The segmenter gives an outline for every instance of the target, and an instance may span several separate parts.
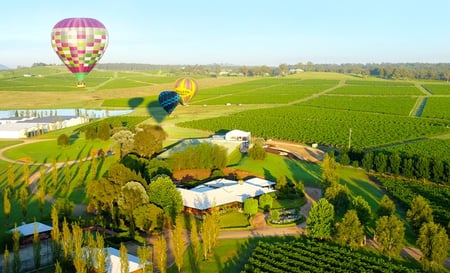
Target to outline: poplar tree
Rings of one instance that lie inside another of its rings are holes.
[[[185,239],[182,233],[181,221],[180,217],[177,217],[176,224],[173,230],[171,230],[172,234],[173,253],[176,265],[177,265],[178,271],[179,272],[181,272],[181,269],[183,265],[183,255],[184,251]]]
[[[17,226],[15,226],[15,228],[13,232],[13,272],[16,273],[20,273],[21,271],[21,267],[20,248],[20,234],[17,228]]]
[[[9,190],[7,189],[5,189],[3,193],[3,204],[4,214],[6,219],[9,220],[10,215],[11,211],[11,206]]]
[[[73,263],[77,273],[85,273],[87,272],[87,268],[85,259],[83,256],[83,248],[82,250],[83,242],[83,232],[81,227],[77,224],[72,224],[73,251],[74,252],[73,259]]]
[[[121,243],[120,248],[120,259],[121,269],[121,273],[129,273],[129,267],[128,256],[127,249],[124,243]]]
[[[30,173],[28,164],[24,164],[23,167],[23,180],[25,185],[27,186],[29,183]]]
[[[360,246],[364,238],[364,232],[363,227],[360,222],[358,218],[357,214],[355,210],[349,210],[344,216],[342,222],[337,229],[337,240],[345,244],[348,244],[351,249],[354,249]]]
[[[54,189],[56,189],[58,185],[58,170],[56,162],[56,160],[53,160],[52,165],[52,182]]]
[[[41,244],[36,222],[35,221],[34,226],[33,242],[33,246],[34,264],[37,271],[38,269],[38,272],[41,265]]]
[[[167,256],[166,247],[167,245],[166,240],[163,234],[161,234],[156,240],[154,246],[156,249],[156,264],[161,273],[166,273],[166,268]]]
[[[10,254],[7,246],[5,246],[5,250],[3,256],[3,272],[6,273],[10,273]]]
[[[58,212],[57,208],[53,204],[51,212],[52,226],[51,234],[52,242],[51,246],[53,257],[54,262],[58,262],[61,253],[60,236],[59,221]]]
[[[200,244],[198,230],[197,223],[195,217],[191,216],[190,217],[191,228],[190,233],[190,241],[193,257],[194,262],[195,266],[198,266],[198,264],[200,256],[201,245]]]
[[[27,213],[28,205],[28,201],[29,195],[28,188],[26,184],[23,184],[20,189],[19,192],[19,199],[21,206],[23,217],[25,217]]]

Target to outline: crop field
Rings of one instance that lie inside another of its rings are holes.
[[[313,106],[321,108],[334,109],[340,109],[353,111],[370,112],[408,116],[417,101],[417,98],[410,96],[397,96],[393,97],[387,96],[346,96],[328,95],[324,95],[304,102],[302,105]]]
[[[191,104],[221,104],[223,105],[228,103],[233,104],[284,104],[304,98],[325,90],[337,85],[339,81],[329,80],[311,80],[285,79],[278,78],[274,79],[264,79],[222,87],[213,88],[202,90],[201,92]]]
[[[236,128],[249,131],[255,136],[288,140],[309,143],[317,142],[327,145],[342,147],[347,145],[349,137],[349,130],[352,129],[352,143],[353,147],[365,148],[422,137],[433,134],[448,133],[450,122],[436,119],[420,119],[402,116],[360,112],[332,109],[324,109],[313,107],[298,105],[240,112],[224,117],[180,123],[181,126],[197,128],[213,131]]]
[[[450,96],[448,97],[429,97],[427,101],[426,105],[423,111],[422,116],[423,117],[437,118],[449,120],[450,118]]]
[[[346,85],[336,89],[329,93],[332,94],[349,95],[370,95],[374,96],[378,95],[393,96],[397,95],[401,96],[408,95],[424,95],[419,89],[414,86],[408,86],[386,85],[379,86],[375,85]]]
[[[402,153],[410,158],[411,158],[415,155],[424,156],[426,157],[440,159],[444,161],[450,161],[450,139],[444,139],[433,138],[429,139],[420,139],[416,141],[410,142],[403,144],[394,145],[389,147],[384,148],[384,150],[392,152],[395,151]]]
[[[450,95],[450,84],[427,84],[423,85],[424,88],[434,95]]]

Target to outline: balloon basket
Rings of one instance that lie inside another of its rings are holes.
[[[83,82],[77,82],[77,86],[78,88],[82,88],[86,87],[86,84]]]

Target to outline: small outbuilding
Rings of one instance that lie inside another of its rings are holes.
[[[237,130],[232,130],[226,133],[225,136],[225,140],[230,141],[234,141],[249,142],[251,139],[251,133],[235,129]]]
[[[12,233],[17,229],[19,233],[23,238],[22,243],[25,244],[31,243],[34,235],[35,230],[35,226],[39,236],[40,240],[42,240],[50,238],[50,233],[52,229],[52,227],[41,223],[39,222],[34,222],[32,223],[24,224],[8,231]]]

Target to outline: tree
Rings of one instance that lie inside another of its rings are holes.
[[[10,196],[9,189],[5,189],[3,193],[3,204],[4,214],[6,219],[9,220],[10,215],[11,211],[11,204],[9,194]]]
[[[386,172],[387,162],[386,157],[383,153],[379,153],[375,156],[374,163],[375,167],[377,172],[382,173]]]
[[[101,121],[98,126],[98,132],[97,134],[98,138],[105,141],[110,139],[111,129],[109,124],[105,121]]]
[[[133,213],[137,208],[149,202],[149,199],[144,187],[143,187],[141,183],[132,181],[125,184],[121,189],[121,194],[118,203],[119,209],[129,222],[130,236],[134,239],[135,231],[135,221]]]
[[[322,170],[322,180],[325,188],[327,188],[331,186],[339,183],[339,178],[336,172],[337,166],[337,164],[333,155],[326,153],[321,164]]]
[[[336,215],[342,216],[349,208],[351,203],[350,202],[350,198],[349,191],[347,187],[341,184],[333,184],[333,185],[327,188],[325,192],[325,198],[333,205]]]
[[[83,238],[83,231],[81,227],[77,224],[72,224],[72,230],[73,248],[73,252],[71,253],[73,261],[73,263],[77,273],[87,273],[87,259],[90,259],[92,257],[84,258],[83,251],[82,247],[84,239]]]
[[[152,256],[151,258],[152,252],[152,247],[149,246],[144,243],[144,245],[142,246],[138,246],[137,251],[138,258],[139,260],[140,266],[144,269],[142,273],[149,273],[153,272],[152,267],[153,267],[152,262]]]
[[[417,168],[416,175],[418,178],[429,179],[430,177],[430,163],[427,157],[423,156],[420,156],[417,162],[416,167]]]
[[[173,182],[170,177],[163,175],[156,177],[151,183],[148,188],[148,193],[150,201],[158,206],[163,209],[165,216],[174,221],[176,217],[181,211],[183,207],[183,201],[180,193]]]
[[[379,218],[376,222],[376,240],[380,245],[380,250],[390,258],[399,254],[401,249],[403,248],[404,230],[404,226],[402,222],[394,214],[389,216],[383,216]]]
[[[41,265],[41,244],[36,222],[34,224],[33,243],[33,250],[34,264],[37,271],[39,271],[39,269]]]
[[[372,152],[368,152],[366,153],[365,153],[362,160],[362,164],[363,168],[367,171],[369,171],[373,169],[373,161],[374,161],[373,157],[373,153]]]
[[[432,168],[433,180],[436,182],[440,182],[443,180],[444,174],[444,166],[443,161],[438,158],[434,158],[432,162],[433,162]]]
[[[17,226],[15,226],[13,233],[13,272],[16,273],[20,273],[21,271],[21,267],[20,248],[20,234],[17,228]]]
[[[398,152],[394,151],[389,157],[389,161],[390,167],[391,172],[395,175],[399,175],[400,172],[401,158]]]
[[[23,217],[25,217],[27,213],[28,203],[29,194],[27,186],[24,184],[23,184],[20,189],[18,194],[18,198],[20,201],[22,212]]]
[[[417,240],[417,244],[423,254],[422,259],[423,264],[426,270],[428,270],[430,265],[434,263],[441,266],[447,257],[447,252],[449,248],[449,239],[446,233],[445,228],[433,222],[425,222],[420,229],[419,236]]]
[[[349,245],[351,249],[355,249],[362,244],[364,237],[364,232],[363,227],[360,222],[358,218],[356,210],[350,210],[343,216],[342,223],[338,226],[337,231],[337,240],[345,244]]]
[[[278,178],[275,185],[275,189],[278,191],[283,192],[287,191],[288,186],[286,176],[283,175]]]
[[[249,215],[250,216],[255,216],[258,211],[258,200],[257,200],[253,198],[247,198],[244,202],[244,213]]]
[[[159,207],[151,203],[149,203],[140,206],[133,211],[133,216],[135,220],[136,227],[145,232],[150,233],[154,229],[158,227],[162,227],[163,223],[163,210]]]
[[[69,145],[70,143],[70,139],[68,135],[66,134],[62,134],[58,136],[57,141],[57,145],[60,146],[65,147]]]
[[[53,259],[55,262],[59,260],[61,247],[60,242],[60,238],[59,221],[58,212],[57,208],[53,204],[51,212],[52,226],[51,235],[52,241],[51,248],[53,256]]]
[[[200,256],[200,250],[201,248],[199,238],[197,223],[196,218],[191,215],[190,216],[190,244],[192,251],[194,264],[197,268]]]
[[[122,130],[115,133],[112,137],[112,138],[116,144],[120,147],[120,158],[122,158],[133,150],[134,144],[134,135],[131,131],[127,130]]]
[[[3,272],[6,273],[10,273],[10,254],[7,246],[5,246],[5,250],[3,256]]]
[[[328,200],[322,197],[319,201],[313,204],[307,219],[307,226],[306,228],[309,236],[323,240],[324,239],[330,239],[332,235],[334,223],[334,208],[332,204],[328,202]]]
[[[58,198],[54,203],[53,205],[61,215],[63,218],[67,218],[71,216],[75,207],[75,205],[73,202],[66,198]]]
[[[273,201],[273,197],[269,194],[266,193],[266,194],[261,195],[259,198],[259,207],[263,209],[266,212],[270,211],[271,207],[272,209]]]
[[[95,126],[93,124],[89,124],[86,128],[85,132],[85,136],[86,140],[93,140],[97,138],[97,134]]]
[[[371,208],[367,201],[361,196],[357,196],[353,199],[352,204],[352,208],[356,211],[358,218],[362,225],[369,223],[372,218],[372,213]]]
[[[121,241],[120,248],[120,255],[121,273],[129,273],[129,267],[128,254],[127,249],[124,243],[122,242]]]
[[[172,177],[172,171],[169,165],[166,161],[157,159],[158,158],[152,158],[151,160],[146,163],[144,167],[143,174],[144,179],[148,182],[150,182],[153,177],[160,175],[166,175],[170,177]]]
[[[176,224],[174,230],[172,230],[172,235],[173,253],[176,265],[177,265],[178,271],[179,272],[181,272],[181,269],[183,265],[183,256],[184,252],[185,238],[183,235],[182,231],[181,218],[177,216]]]
[[[266,152],[262,145],[258,143],[256,143],[248,150],[248,154],[252,160],[264,160],[266,156]]]
[[[378,207],[377,212],[378,217],[386,216],[390,216],[394,214],[396,209],[394,202],[386,195],[383,195],[383,196]]]
[[[402,172],[404,176],[408,178],[412,178],[413,176],[413,162],[411,158],[404,158],[402,162]]]
[[[161,234],[156,240],[154,246],[156,250],[156,264],[161,273],[166,273],[166,266],[167,256],[166,247],[167,243],[165,237]]]
[[[137,129],[137,133],[134,136],[134,151],[142,157],[150,157],[154,154],[162,150],[162,145],[168,134],[163,130],[161,126],[157,125],[145,125],[142,127]]]
[[[424,223],[428,223],[433,221],[433,219],[432,210],[427,201],[427,200],[420,195],[418,195],[413,199],[411,203],[411,207],[407,212],[407,219],[415,232],[419,232],[420,229]]]
[[[343,166],[349,165],[350,163],[350,158],[347,152],[348,151],[344,151],[341,155],[339,164],[340,163]]]

